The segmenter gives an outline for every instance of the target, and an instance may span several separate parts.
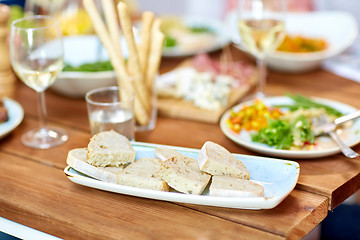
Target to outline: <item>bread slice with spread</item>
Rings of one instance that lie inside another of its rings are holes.
[[[236,158],[226,149],[220,145],[210,141],[207,141],[202,147],[199,154],[198,160],[199,168],[203,171],[212,175],[223,175],[237,177],[249,180],[250,178],[250,174],[248,170],[245,166],[240,160]]]
[[[137,160],[129,165],[122,171],[118,174],[117,179],[117,184],[148,189],[158,190],[163,191],[169,191],[169,187],[167,183],[163,180],[161,178],[159,174],[159,170],[161,165],[161,160],[156,158],[142,158]]]
[[[253,181],[236,177],[224,176],[213,176],[212,181],[209,188],[209,196],[236,197],[264,197],[264,190],[263,186]]]
[[[86,159],[87,155],[87,149],[85,148],[77,148],[69,151],[66,160],[67,164],[76,170],[93,178],[106,182],[112,183],[116,183],[117,178],[117,174],[124,168],[121,164],[121,166],[113,167],[96,167],[92,165],[87,163]]]
[[[161,165],[159,173],[162,179],[166,181],[170,187],[182,193],[198,195],[202,193],[207,185],[211,177],[211,175],[200,171],[198,165],[197,160],[184,156],[174,156],[161,163]]]
[[[104,167],[111,166],[115,167],[132,163],[135,159],[135,151],[132,146],[129,140],[125,136],[118,133],[112,130],[108,131],[104,131],[96,134],[91,138],[87,148],[88,149],[87,158],[88,163],[94,166]]]

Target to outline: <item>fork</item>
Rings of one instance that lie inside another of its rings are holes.
[[[340,138],[335,132],[336,131],[330,130],[332,131],[323,132],[329,134],[330,136],[335,142],[339,147],[344,155],[349,158],[352,158],[359,157],[360,155],[354,151],[343,142]],[[315,129],[324,124],[328,124],[330,123],[326,116],[326,114],[322,114],[321,116],[316,118],[314,116],[312,119],[312,123],[315,130],[315,135],[319,135],[319,133]]]

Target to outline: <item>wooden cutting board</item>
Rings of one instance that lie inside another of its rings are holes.
[[[221,115],[228,109],[237,103],[250,91],[257,81],[256,72],[251,76],[249,80],[249,85],[245,85],[235,89],[235,88],[232,89],[229,98],[228,104],[224,107],[216,111],[204,109],[195,106],[192,102],[181,99],[171,98],[165,98],[159,97],[157,102],[158,110],[158,114],[162,116],[174,118],[191,120],[210,123],[217,123],[220,119]],[[191,60],[186,60],[182,63],[176,68],[189,67]]]

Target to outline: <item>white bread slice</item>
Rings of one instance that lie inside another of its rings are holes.
[[[77,148],[69,151],[66,160],[67,164],[76,170],[89,176],[99,180],[112,183],[116,183],[116,179],[117,179],[116,175],[124,168],[123,166],[113,167],[96,167],[91,165],[86,162],[87,151],[86,148]]]
[[[212,179],[209,190],[209,195],[212,196],[235,197],[264,197],[264,190],[263,186],[250,180],[235,177],[225,176],[213,176]]]
[[[155,156],[162,160],[163,161],[165,161],[173,157],[186,157],[186,156],[182,154],[177,151],[170,148],[162,147],[156,147],[155,150]]]
[[[161,179],[158,173],[161,165],[161,160],[156,158],[143,158],[137,160],[129,165],[122,171],[118,174],[117,179],[117,184],[135,187],[150,189],[164,191],[169,191],[169,187],[166,182]]]
[[[188,157],[173,157],[161,163],[161,165],[159,173],[163,180],[165,180],[169,185],[171,187],[180,192],[191,194],[201,194],[207,185],[211,177],[209,174],[200,171],[198,164],[196,160]]]
[[[201,170],[208,173],[212,175],[224,175],[238,177],[245,179],[250,179],[250,173],[242,162],[234,157],[228,150],[216,143],[209,141],[207,141],[202,147],[199,154],[198,163]]]
[[[96,134],[91,138],[87,148],[88,150],[87,157],[87,161],[90,165],[104,167],[111,166],[116,167],[121,165],[125,165],[134,161],[135,157],[135,152],[131,145],[130,141],[124,136],[112,130],[108,131],[104,131]]]

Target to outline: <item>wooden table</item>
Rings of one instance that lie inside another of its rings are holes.
[[[35,92],[19,82],[16,96],[16,100],[22,105],[25,111],[25,117],[21,125],[8,136],[0,140],[0,216],[61,238],[70,239],[255,239],[301,239],[327,216],[328,210],[332,210],[360,188],[360,159],[350,160],[340,154],[319,159],[298,160],[301,167],[300,176],[296,189],[279,205],[274,209],[257,211],[232,209],[183,204],[146,199],[107,192],[93,189],[75,184],[67,179],[63,171],[66,166],[65,160],[68,151],[73,148],[87,146],[90,136],[85,100],[66,98],[50,91],[46,93],[49,124],[62,127],[67,131],[70,137],[66,144],[46,150],[37,150],[23,146],[20,140],[21,135],[28,130],[38,126]],[[268,95],[280,95],[289,92],[332,99],[360,108],[360,84],[320,70],[309,73],[295,74],[269,73],[266,91]],[[159,117],[156,128],[150,132],[137,133],[136,141],[164,144],[185,147],[200,148],[206,140],[212,140],[224,146],[232,152],[245,154],[258,155],[241,147],[225,137],[217,124],[210,124]],[[161,68],[162,72],[170,70],[183,59],[164,59]],[[236,58],[245,58],[245,56],[233,49]],[[360,153],[360,144],[353,148]],[[215,53],[212,57],[218,57],[219,53]]]

